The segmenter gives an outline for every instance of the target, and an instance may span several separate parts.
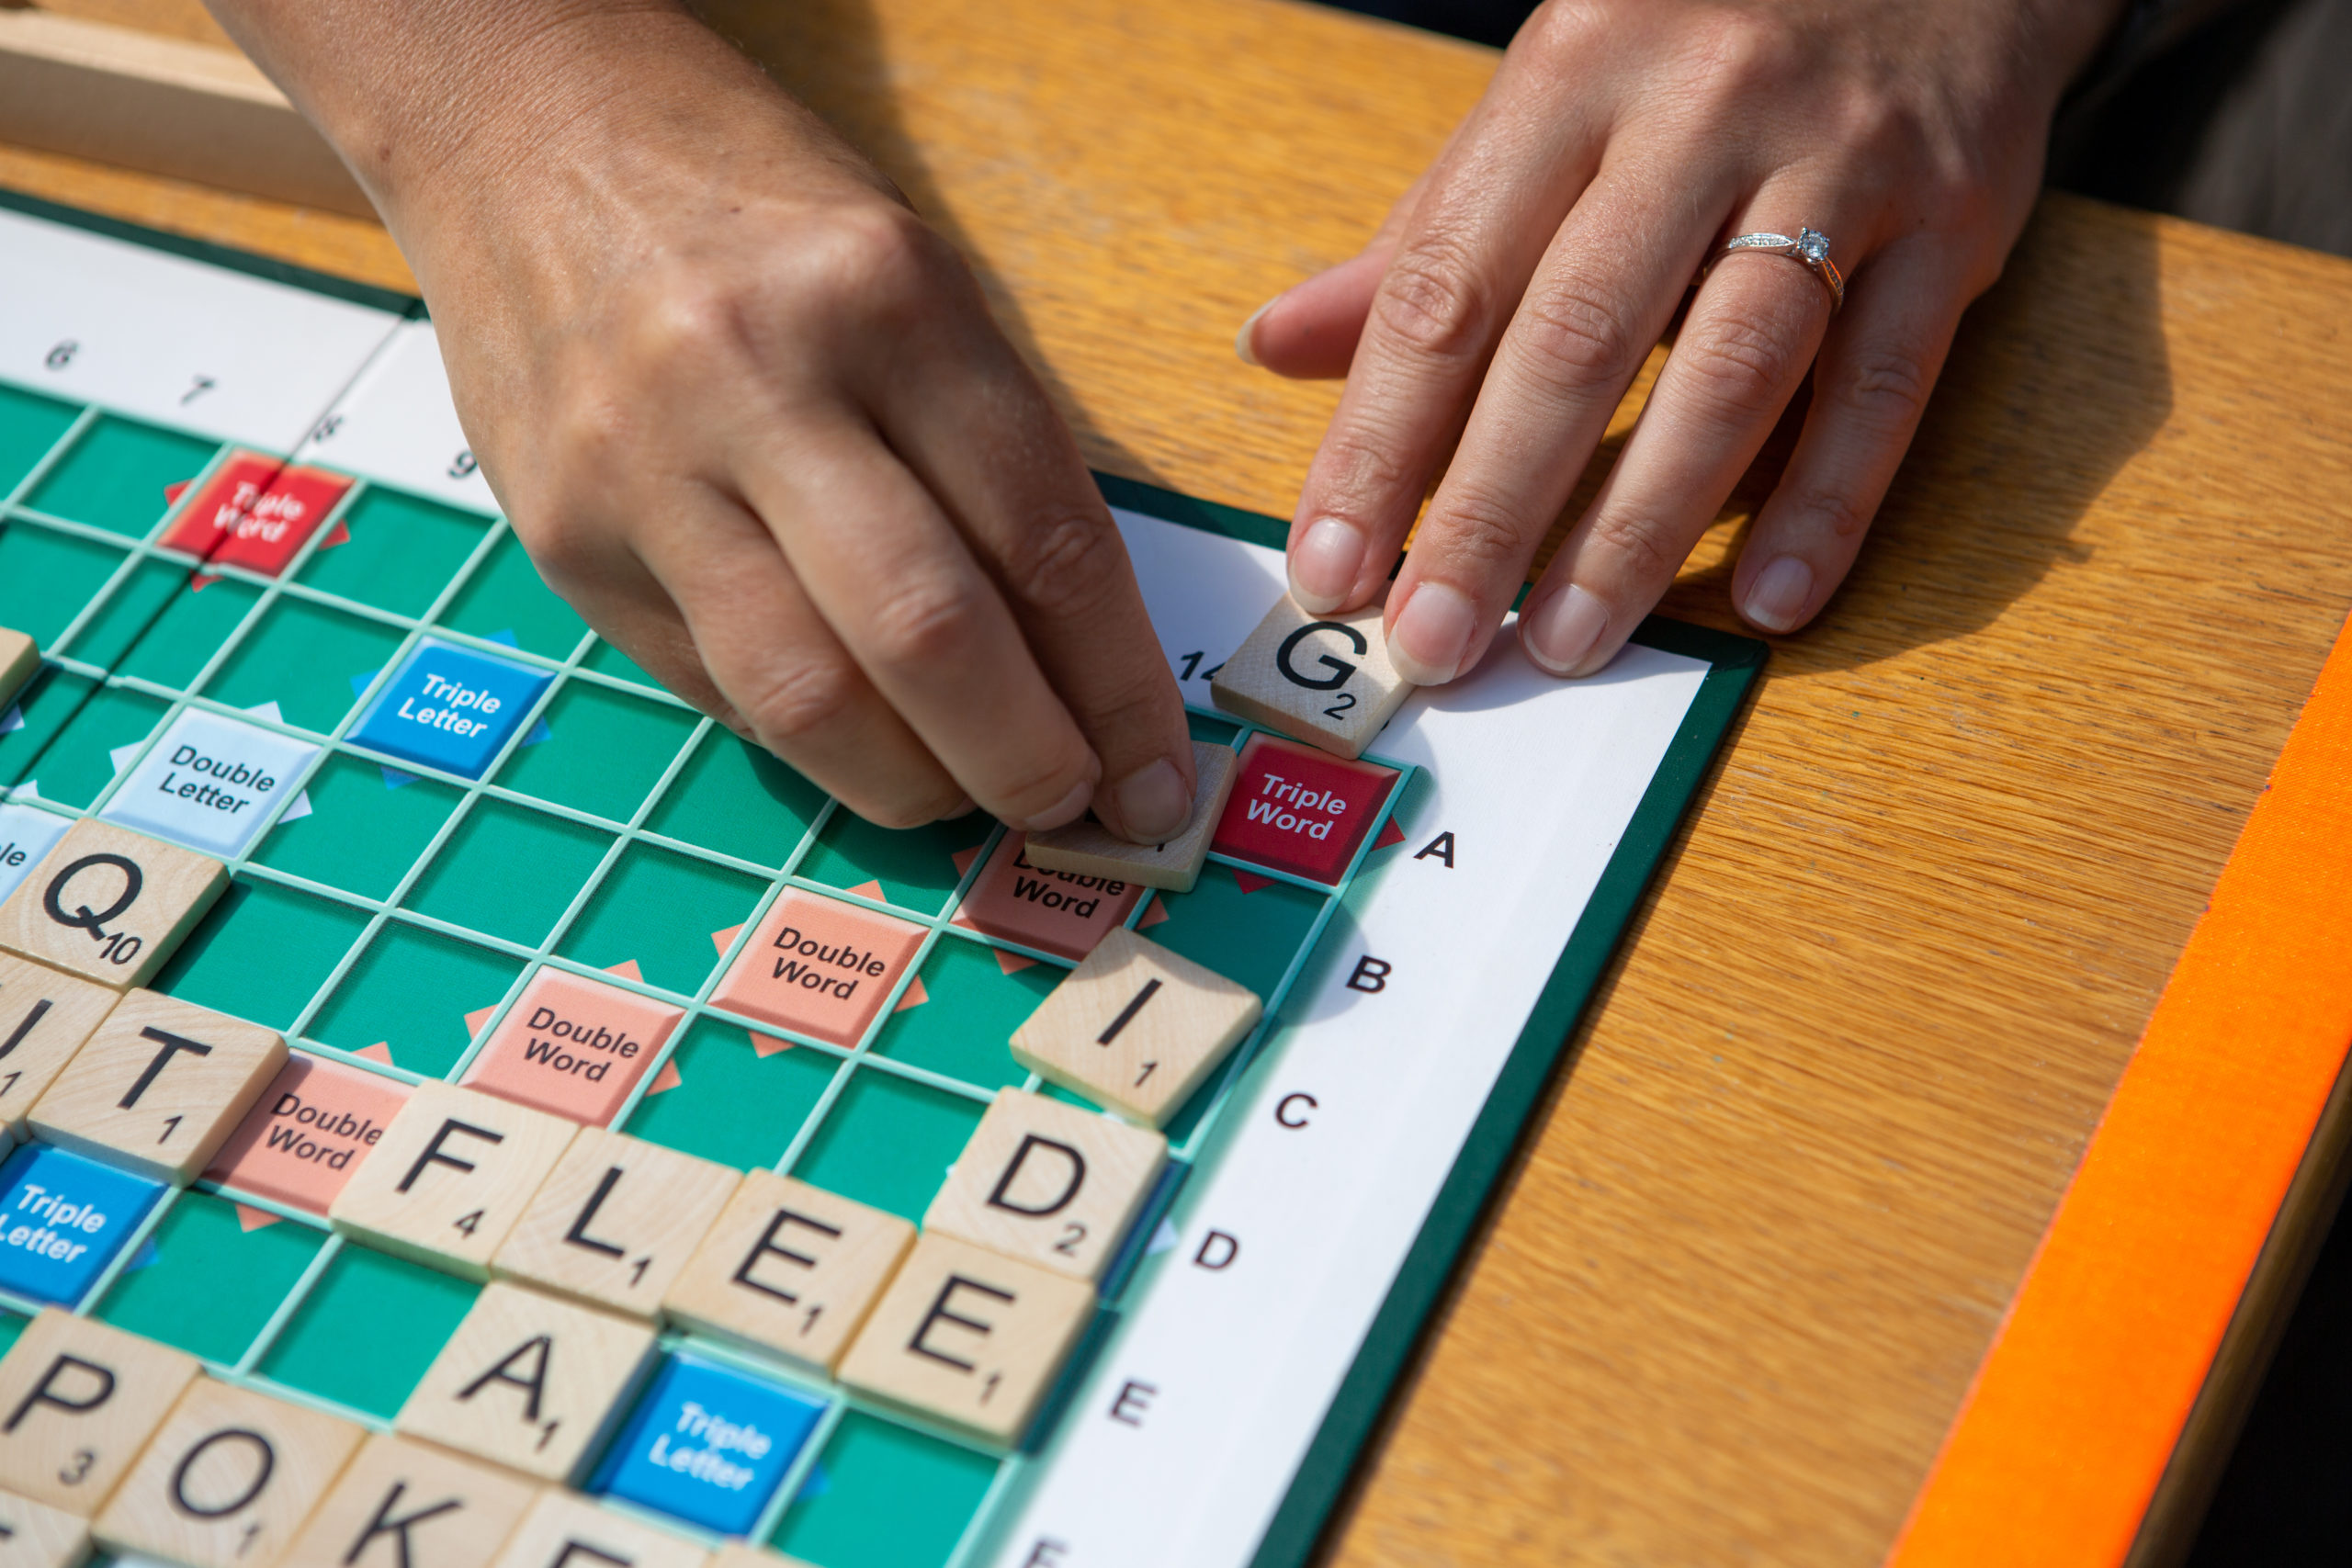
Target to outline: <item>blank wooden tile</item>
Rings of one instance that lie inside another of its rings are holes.
[[[737,1169],[603,1129],[582,1130],[492,1261],[492,1274],[513,1277],[629,1314],[650,1318],[741,1180]]]
[[[202,1170],[284,1064],[288,1052],[282,1037],[271,1030],[152,991],[137,990],[125,995],[32,1107],[26,1124],[40,1139],[175,1185],[185,1185]]]
[[[1014,1059],[1047,1078],[1136,1120],[1161,1126],[1259,1021],[1262,1003],[1253,992],[1127,930],[1113,931],[1012,1036]]]
[[[942,1234],[923,1234],[839,1366],[840,1381],[883,1402],[908,1408],[997,1447],[1014,1446],[1090,1319],[1096,1301],[1093,1286]]]
[[[92,1544],[88,1521],[72,1513],[0,1491],[0,1568],[74,1568],[87,1557]]]
[[[710,1556],[707,1549],[643,1522],[600,1508],[584,1497],[559,1491],[543,1491],[496,1562],[493,1568],[703,1568]]]
[[[145,985],[227,886],[228,877],[222,863],[94,818],[77,821],[0,907],[0,948],[119,989]]]
[[[1218,706],[1275,730],[1351,759],[1360,756],[1413,689],[1398,675],[1387,656],[1381,604],[1322,619],[1307,615],[1285,593],[1212,681],[1212,698]]]
[[[364,1429],[339,1417],[201,1377],[189,1386],[93,1526],[97,1542],[113,1552],[153,1555],[192,1568],[267,1568],[278,1562],[365,1436]]]
[[[0,626],[0,714],[4,714],[14,705],[16,698],[39,667],[40,659],[38,644],[28,634]]]
[[[534,1502],[540,1488],[474,1461],[385,1432],[369,1436],[299,1533],[285,1561],[287,1568],[487,1568]]]
[[[606,1431],[646,1370],[655,1339],[651,1326],[502,1280],[487,1285],[394,1419],[397,1431],[496,1461],[541,1481],[570,1480]]]
[[[663,1316],[683,1326],[767,1350],[831,1371],[913,1241],[916,1227],[896,1216],[768,1170],[749,1173],[663,1300]]]
[[[923,1216],[924,1232],[950,1235],[1091,1282],[1097,1282],[1165,1166],[1167,1141],[1159,1132],[1137,1128],[1049,1098],[1009,1088],[1000,1090]]]
[[[17,1129],[40,1096],[121,997],[112,989],[12,955],[0,953],[0,1126]]]
[[[571,1142],[578,1127],[562,1118],[446,1082],[423,1082],[329,1206],[332,1227],[382,1248],[469,1278],[487,1279],[489,1263]]]
[[[1057,829],[1029,835],[1024,853],[1032,864],[1046,870],[1121,879],[1171,891],[1189,891],[1194,886],[1238,772],[1238,755],[1227,746],[1193,741],[1197,784],[1192,815],[1181,832],[1163,843],[1141,846],[1115,837],[1090,816]]]
[[[200,1370],[196,1358],[96,1321],[49,1307],[35,1317],[0,1363],[0,1488],[87,1517],[96,1512]]]

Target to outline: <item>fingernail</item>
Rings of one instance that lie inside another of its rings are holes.
[[[1138,842],[1162,843],[1181,832],[1191,816],[1192,801],[1179,770],[1169,761],[1161,758],[1128,775],[1114,787],[1113,795],[1121,822],[1128,835]]]
[[[1450,681],[1458,673],[1475,630],[1474,607],[1468,597],[1449,584],[1426,581],[1416,587],[1388,634],[1388,652],[1398,673],[1414,685],[1431,685]]]
[[[1293,599],[1311,614],[1325,614],[1341,605],[1360,573],[1364,554],[1364,537],[1355,527],[1339,519],[1326,517],[1311,525],[1290,557],[1290,581]]]
[[[1608,611],[1600,597],[1573,582],[1526,615],[1519,624],[1521,646],[1537,665],[1556,675],[1571,674],[1590,653],[1608,627]]]
[[[1238,331],[1234,343],[1235,353],[1244,363],[1254,367],[1263,367],[1255,351],[1252,339],[1255,326],[1267,313],[1280,297],[1271,299],[1253,311]]]
[[[1085,811],[1092,797],[1093,784],[1081,781],[1052,807],[1023,821],[1010,825],[1029,832],[1044,832],[1075,820]]]
[[[1798,625],[1813,592],[1815,578],[1809,564],[1793,556],[1782,556],[1768,563],[1753,581],[1746,599],[1743,612],[1748,620],[1770,631],[1786,632]]]

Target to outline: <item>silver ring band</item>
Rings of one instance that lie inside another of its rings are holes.
[[[1828,237],[1809,228],[1801,227],[1794,237],[1775,232],[1759,231],[1738,235],[1726,242],[1709,265],[1708,272],[1724,257],[1736,253],[1751,252],[1784,256],[1808,268],[1824,285],[1831,295],[1833,314],[1842,306],[1845,286],[1843,275],[1830,257]]]

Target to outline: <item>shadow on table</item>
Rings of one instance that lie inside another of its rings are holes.
[[[877,16],[868,0],[797,0],[791,5],[759,4],[756,0],[689,0],[706,21],[763,65],[773,77],[832,127],[892,179],[918,212],[956,246],[973,266],[999,325],[1040,378],[1067,420],[1087,434],[1088,457],[1092,465],[1147,478],[1152,472],[1143,459],[1107,435],[1043,354],[1019,300],[995,272],[949,206],[900,111]]]
[[[1777,670],[1848,669],[1984,628],[2061,561],[2086,561],[2091,550],[2072,537],[2078,522],[2125,464],[2149,443],[2171,413],[2172,387],[2163,327],[2155,218],[2055,192],[2046,195],[1998,286],[1969,310],[1920,431],[1847,583],[1809,630],[1776,642]],[[1684,574],[1661,610],[1713,625],[1732,626],[1727,592],[1745,523],[1719,563]],[[1779,479],[1799,422],[1786,419],[1736,493],[1731,512],[1751,515]]]

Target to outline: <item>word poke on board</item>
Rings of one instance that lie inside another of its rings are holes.
[[[880,831],[667,694],[540,584],[468,453],[418,302],[11,197],[0,202],[0,1563],[69,1563],[86,1551],[203,1568],[541,1568],[800,1562],[826,1568],[1240,1568],[1304,1558],[1571,1024],[1761,661],[1758,643],[1657,621],[1599,678],[1556,683],[1500,650],[1474,679],[1391,703],[1361,626],[1283,621],[1279,523],[1105,479],[1211,781],[1193,842],[1107,863],[1080,840],[1035,846],[982,818]]]

